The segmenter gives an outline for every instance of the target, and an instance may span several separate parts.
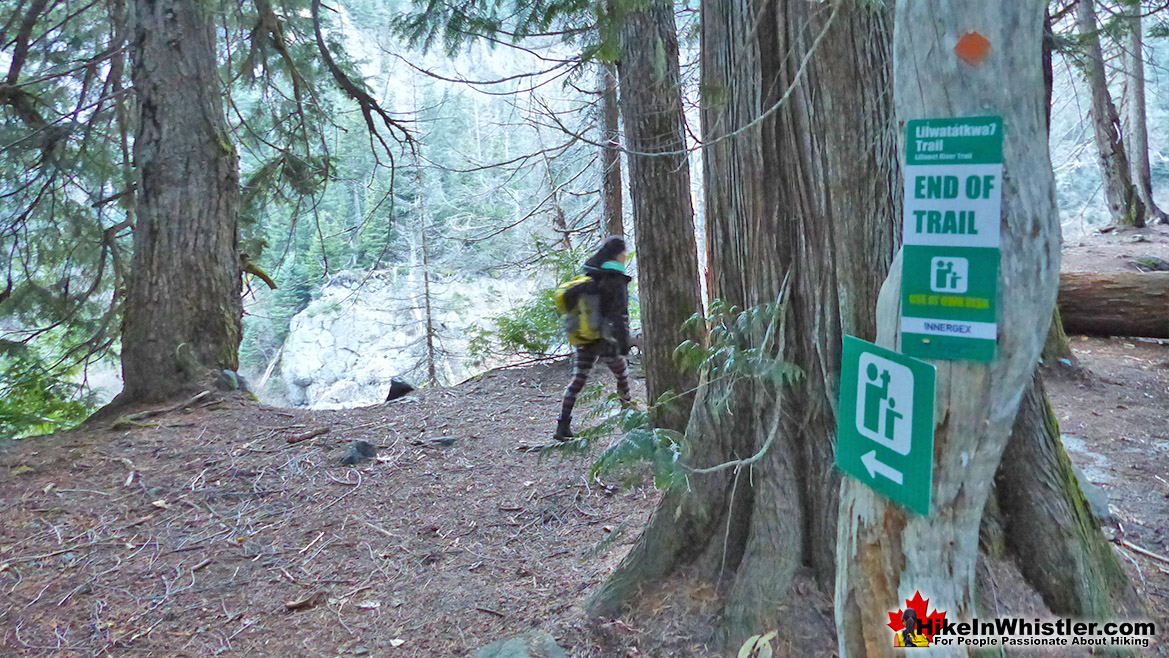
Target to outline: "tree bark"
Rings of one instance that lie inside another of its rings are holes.
[[[1153,197],[1147,127],[1146,82],[1144,68],[1142,9],[1139,0],[1133,0],[1131,8],[1127,53],[1129,74],[1128,125],[1129,152],[1132,162],[1132,179],[1138,195],[1145,207],[1147,216],[1159,223],[1169,223],[1169,218],[1163,210],[1158,207]]]
[[[1052,613],[1089,619],[1115,619],[1118,613],[1130,615],[1143,613],[1140,601],[1111,546],[1101,532],[1084,496],[1061,441],[1058,422],[1045,391],[1041,372],[1037,370],[1021,401],[1018,414],[995,481],[997,497],[1002,514],[1007,545],[1026,579],[1042,596]]]
[[[711,295],[744,308],[775,301],[787,280],[789,289],[786,348],[775,356],[794,362],[806,373],[803,381],[779,391],[753,381],[703,381],[689,427],[687,463],[700,467],[752,456],[777,432],[771,448],[749,469],[691,476],[688,490],[669,490],[632,552],[591,602],[593,613],[612,614],[641,585],[685,565],[722,585],[726,606],[717,644],[732,646],[775,623],[796,569],[807,567],[824,584],[833,578],[838,478],[832,468],[835,425],[834,405],[842,333],[872,337],[876,330],[870,310],[890,261],[896,237],[898,195],[895,127],[892,122],[890,30],[892,12],[843,4],[839,8],[796,1],[708,0],[703,4],[702,49],[704,161]],[[727,410],[720,404],[730,394]]]
[[[213,15],[207,4],[190,0],[136,0],[133,7],[132,74],[140,117],[133,151],[137,170],[137,222],[133,234],[134,253],[125,306],[122,345],[124,391],[117,402],[162,400],[176,396],[198,386],[211,370],[237,369],[242,317],[240,265],[237,250],[237,213],[239,190],[237,157],[225,124],[217,65]]]
[[[1058,422],[1043,383],[1044,372],[1063,364],[1076,368],[1077,360],[1073,353],[1057,305],[1041,355],[1043,364],[1037,368],[1022,400],[995,479],[995,489],[983,518],[981,533],[984,538],[993,535],[1003,539],[988,552],[999,558],[1009,549],[1027,582],[1040,593],[1051,612],[1083,618],[1112,619],[1120,612],[1136,613],[1141,604],[1117,557],[1096,523],[1062,444]],[[1049,9],[1045,22],[1043,55],[1048,114],[1046,123],[1050,137],[1052,38]]]
[[[1093,124],[1096,146],[1099,154],[1107,202],[1113,222],[1120,226],[1143,227],[1145,223],[1145,207],[1132,183],[1128,158],[1121,138],[1119,117],[1109,92],[1095,10],[1095,0],[1078,0],[1076,4],[1077,29],[1083,42],[1084,72],[1091,91],[1090,115]]]
[[[1073,366],[1077,365],[1077,360],[1070,347],[1070,341],[1064,327],[1058,305],[1053,315],[1052,325],[1044,345],[1042,356],[1045,365],[1054,365],[1054,363],[1062,360]]]
[[[1060,281],[1058,304],[1065,331],[1074,334],[1113,336],[1139,336],[1169,339],[1169,272],[1135,273],[1131,272],[1111,273],[1077,273],[1062,273]]]
[[[601,100],[603,120],[603,140],[605,145],[601,150],[603,173],[602,185],[604,203],[603,214],[606,235],[624,236],[622,175],[620,160],[619,111],[616,67],[611,64],[603,64],[601,71],[602,83],[602,95]]]
[[[643,336],[644,364],[648,399],[651,403],[668,390],[681,395],[674,403],[658,410],[654,421],[661,427],[682,430],[689,418],[697,376],[680,371],[673,362],[673,350],[686,339],[702,340],[698,332],[682,330],[686,320],[702,310],[683,111],[678,58],[678,45],[673,3],[666,0],[655,0],[634,6],[622,7],[618,12],[621,28],[622,58],[618,65],[622,116],[627,147],[636,242]]]
[[[938,362],[932,512],[929,517],[915,516],[851,478],[841,488],[836,614],[841,656],[893,656],[887,616],[918,590],[950,618],[969,619],[975,614],[975,572],[981,517],[1021,399],[1036,364],[1052,317],[1058,277],[1059,227],[1046,132],[1042,62],[1044,4],[999,0],[974,3],[901,0],[896,5],[897,22],[894,40],[895,96],[899,123],[922,117],[1002,115],[1006,129],[1003,184],[998,357],[993,363]],[[899,345],[900,265],[895,262],[878,303],[878,344],[895,350]],[[974,29],[994,44],[990,56],[978,66],[965,65],[951,54],[955,37]],[[935,655],[967,655],[964,647],[937,647]]]

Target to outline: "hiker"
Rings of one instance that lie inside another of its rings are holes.
[[[575,366],[573,379],[565,390],[562,407],[554,437],[557,441],[567,441],[573,437],[570,427],[572,413],[578,395],[585,385],[590,372],[598,359],[605,363],[616,377],[618,394],[623,407],[631,403],[626,357],[629,352],[630,337],[627,286],[632,279],[625,274],[626,247],[624,238],[612,235],[604,241],[596,253],[585,261],[583,269],[589,280],[566,291],[564,301],[568,309],[576,308],[581,295],[596,295],[599,301],[600,329],[601,339],[575,346]]]

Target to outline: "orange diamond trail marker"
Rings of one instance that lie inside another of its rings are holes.
[[[979,65],[985,59],[989,52],[991,47],[991,42],[985,37],[979,33],[974,31],[969,31],[962,35],[958,40],[954,48],[954,51],[958,57],[968,64],[973,65]]]

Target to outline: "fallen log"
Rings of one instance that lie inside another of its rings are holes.
[[[1098,273],[1092,272],[1066,272],[1061,275],[1058,299],[1059,311],[1067,334],[1111,336],[1138,336],[1169,339],[1169,272],[1135,273],[1131,272]]]

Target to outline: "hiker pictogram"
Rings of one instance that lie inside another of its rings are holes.
[[[933,292],[964,293],[968,290],[968,282],[969,262],[967,258],[953,257],[934,257],[931,263],[931,280],[930,287]]]
[[[861,356],[860,365],[863,374],[857,392],[857,431],[862,435],[902,455],[908,454],[911,447],[911,434],[914,378],[912,372],[906,367],[870,353]]]

